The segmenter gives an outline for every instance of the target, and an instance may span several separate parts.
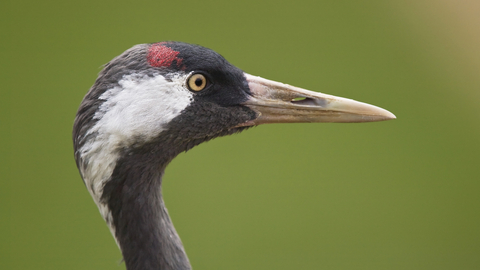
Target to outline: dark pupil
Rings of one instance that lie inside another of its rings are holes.
[[[195,85],[199,87],[200,86],[202,85],[203,81],[201,78],[197,78],[195,81]]]

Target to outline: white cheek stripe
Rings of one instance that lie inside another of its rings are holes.
[[[94,115],[94,119],[98,119],[97,123],[84,135],[96,134],[79,149],[81,162],[80,170],[84,179],[86,186],[106,221],[112,221],[112,217],[108,207],[100,202],[105,182],[110,179],[120,154],[121,149],[130,147],[135,143],[147,142],[160,134],[168,123],[182,112],[193,101],[193,94],[184,86],[189,74],[174,74],[171,81],[167,81],[162,75],[152,76],[134,74],[123,77],[118,86],[108,90],[98,98],[105,101]],[[110,229],[114,235],[113,225],[109,224]]]

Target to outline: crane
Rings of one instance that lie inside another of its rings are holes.
[[[185,250],[168,214],[162,195],[162,177],[166,167],[178,154],[206,141],[222,136],[238,133],[253,126],[270,123],[326,122],[365,122],[395,119],[393,114],[379,107],[348,99],[311,91],[251,75],[234,66],[218,53],[198,45],[169,41],[134,46],[107,63],[81,103],[74,122],[73,133],[74,153],[77,166],[86,187],[99,209],[121,251],[128,270],[183,270],[192,269]]]

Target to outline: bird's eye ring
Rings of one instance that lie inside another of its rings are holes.
[[[199,91],[204,90],[207,85],[207,79],[203,74],[197,73],[190,76],[187,81],[187,84],[190,90],[198,92]]]

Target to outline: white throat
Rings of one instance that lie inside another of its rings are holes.
[[[170,121],[181,113],[193,101],[193,95],[186,87],[186,80],[190,74],[178,73],[167,80],[160,74],[153,76],[135,74],[125,76],[119,81],[119,85],[104,92],[98,99],[105,100],[94,115],[94,119],[98,119],[97,123],[86,133],[85,138],[90,137],[80,149],[80,169],[87,188],[95,201],[102,215],[108,224],[114,235],[114,230],[110,211],[106,205],[100,201],[104,186],[111,176],[120,154],[120,150],[127,148],[138,142],[147,142],[159,135]]]

